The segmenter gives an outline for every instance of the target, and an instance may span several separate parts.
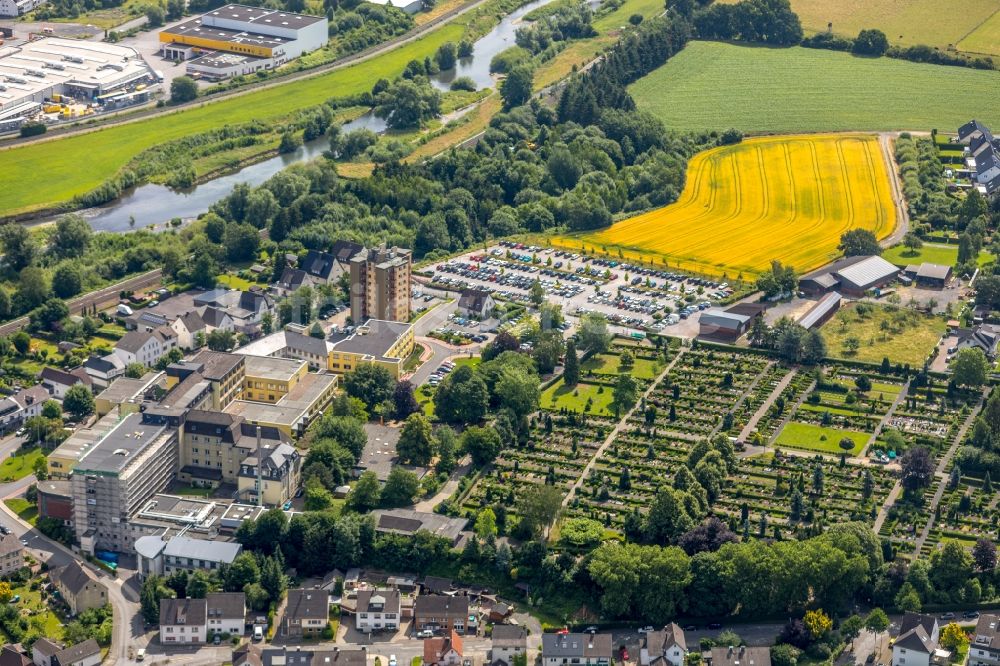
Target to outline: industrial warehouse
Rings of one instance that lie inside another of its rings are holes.
[[[166,59],[187,61],[187,74],[203,78],[218,80],[277,67],[307,52],[323,47],[328,40],[328,23],[325,17],[302,15],[234,4],[230,4],[196,18],[160,32],[161,52]]]
[[[56,113],[65,118],[92,113],[97,109],[109,110],[147,101],[150,93],[147,85],[155,81],[154,73],[134,49],[105,43],[54,38],[42,38],[15,46],[0,48],[0,131],[16,129],[26,120],[43,112]]]

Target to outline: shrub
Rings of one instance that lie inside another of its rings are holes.
[[[26,123],[20,127],[20,137],[29,137],[41,135],[47,133],[47,127],[41,123]]]

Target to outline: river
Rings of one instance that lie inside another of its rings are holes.
[[[305,144],[295,152],[276,156],[244,167],[236,171],[188,188],[173,189],[160,184],[145,184],[125,191],[118,199],[105,205],[80,211],[95,231],[125,232],[133,229],[148,228],[164,230],[172,218],[190,219],[206,211],[211,205],[227,196],[237,184],[259,185],[290,165],[319,157],[328,149],[329,143],[325,136]],[[490,62],[496,54],[514,45],[516,31],[521,19],[529,12],[554,0],[534,0],[505,17],[488,33],[474,43],[472,56],[460,59],[454,68],[432,76],[432,85],[440,90],[448,90],[452,81],[460,77],[470,77],[479,89],[494,86],[494,80],[489,71]],[[364,127],[380,133],[386,130],[386,122],[369,112],[341,127],[343,133]]]

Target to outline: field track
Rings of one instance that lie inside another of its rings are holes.
[[[872,230],[880,239],[889,236],[897,225],[888,170],[875,135],[815,135],[749,139],[738,145],[712,149],[699,154],[690,161],[685,189],[677,203],[618,222],[603,230],[552,239],[556,245],[646,261],[708,275],[756,274],[767,269],[774,258],[803,272],[817,267],[836,257],[839,238],[844,231],[858,227]]]

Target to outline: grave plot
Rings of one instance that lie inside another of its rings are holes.
[[[724,415],[732,409],[746,392],[762,377],[773,362],[766,357],[752,353],[717,349],[700,346],[684,353],[664,379],[659,383],[650,396],[648,402],[655,410],[655,420],[651,427],[658,433],[668,432],[683,439],[695,440],[710,434],[717,426],[721,427]]]
[[[991,480],[988,485],[980,480],[962,476],[954,469],[936,513],[934,523],[922,548],[921,555],[928,556],[942,540],[956,540],[971,548],[978,539],[983,538],[996,540],[998,532],[998,516],[997,504],[1000,497]]]
[[[530,485],[546,484],[558,488],[564,495],[582,473],[589,460],[594,456],[613,424],[610,420],[594,416],[569,413],[565,415],[549,414],[539,417],[532,429],[531,439],[527,446],[503,449],[489,472],[484,472],[462,502],[463,514],[473,516],[481,507],[500,502],[507,508],[509,515],[516,515],[516,502],[521,491]]]
[[[782,392],[774,401],[772,405],[757,423],[756,430],[759,435],[758,442],[763,443],[768,442],[789,414],[794,412],[795,406],[812,384],[814,380],[810,373],[799,370]]]
[[[715,506],[715,513],[733,516],[740,525],[746,520],[750,534],[759,534],[762,521],[767,523],[766,536],[775,536],[775,528],[785,537],[800,529],[817,533],[827,526],[846,521],[872,522],[895,482],[894,476],[881,467],[844,464],[822,456],[791,455],[786,451],[757,456],[743,460],[739,472],[730,479],[727,489]]]

